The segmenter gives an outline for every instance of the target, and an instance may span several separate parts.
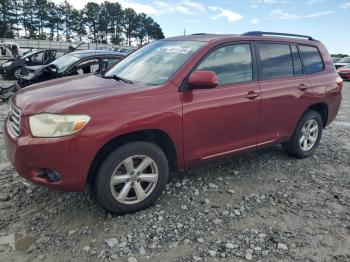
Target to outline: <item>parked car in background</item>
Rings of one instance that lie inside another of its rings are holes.
[[[58,59],[45,66],[29,66],[25,67],[23,77],[22,75],[17,84],[22,88],[32,84],[56,78],[68,76],[95,73],[100,73],[105,71],[117,63],[127,55],[122,53],[105,50],[85,50],[83,51],[79,51],[73,52],[61,57]]]
[[[343,58],[339,57],[332,57],[333,63],[336,63],[338,62]]]
[[[33,84],[61,77],[94,73],[101,73],[110,68],[124,58],[128,54],[104,50],[86,50],[84,51],[78,51],[67,54],[61,57],[47,65],[43,66],[28,66],[23,69],[23,74],[15,84],[7,88],[0,88],[0,98],[3,100],[7,100],[12,94],[20,89]]]
[[[337,70],[338,73],[342,79],[347,80],[349,80],[350,82],[350,64],[347,65],[338,69]]]
[[[343,58],[337,62],[335,64],[335,68],[338,69],[350,64],[350,57],[347,57]]]
[[[19,79],[21,75],[22,68],[25,66],[46,65],[69,52],[68,50],[52,49],[47,49],[45,50],[38,50],[28,53],[22,57],[18,57],[10,59],[0,65],[0,74],[5,78]]]
[[[22,50],[17,43],[3,42],[1,42],[0,45],[0,61],[5,60],[7,60],[13,58],[18,57],[23,55]]]
[[[132,48],[112,48],[113,51],[118,52],[126,53],[127,54],[132,52],[136,49]]]
[[[323,44],[309,36],[275,33],[251,32],[241,35],[211,35],[201,34],[171,38],[153,42],[137,50],[102,75],[94,74],[63,78],[38,84],[25,88],[12,97],[9,116],[4,123],[5,146],[9,159],[20,175],[37,184],[58,190],[73,191],[82,191],[90,184],[98,203],[110,212],[117,213],[134,212],[152,205],[161,195],[166,185],[170,171],[187,169],[203,162],[269,145],[281,143],[289,154],[298,158],[306,158],[314,153],[320,141],[323,128],[331,123],[337,115],[341,101],[342,80],[336,72],[331,57]],[[54,65],[44,67],[56,73],[66,67],[62,60],[62,66]],[[74,66],[73,75],[82,68]],[[71,55],[70,59],[80,59],[78,55]]]

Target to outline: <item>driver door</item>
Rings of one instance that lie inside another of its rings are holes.
[[[42,52],[36,53],[32,55],[29,59],[28,64],[30,66],[41,65],[43,64],[44,52],[43,50]]]
[[[217,74],[219,81],[219,86],[213,89],[199,89],[188,91],[182,93],[183,111],[183,129],[185,158],[187,162],[202,160],[208,159],[246,149],[256,147],[258,131],[261,99],[260,98],[260,89],[255,72],[255,64],[253,60],[251,43],[238,43],[218,47],[208,55],[198,66],[195,70],[200,71],[213,71]]]

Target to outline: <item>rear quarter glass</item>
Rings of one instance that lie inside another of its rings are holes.
[[[303,45],[299,45],[299,49],[301,54],[304,66],[304,69],[306,74],[310,74],[320,72],[324,70],[325,68],[324,62],[321,54],[318,48],[319,47],[313,46]]]

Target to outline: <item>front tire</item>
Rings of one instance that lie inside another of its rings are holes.
[[[154,203],[162,193],[167,183],[169,172],[169,168],[168,161],[163,151],[157,145],[147,142],[131,142],[118,148],[109,155],[102,164],[98,172],[94,182],[94,191],[97,202],[105,209],[112,213],[121,214],[135,212],[146,208],[154,204]]]
[[[21,70],[22,70],[19,66],[17,69],[16,67],[13,71],[12,75],[13,79],[18,80],[19,80],[22,74],[21,75]]]
[[[302,116],[299,122],[290,141],[283,144],[284,149],[286,150],[288,154],[294,157],[300,158],[304,158],[308,157],[314,153],[320,141],[322,134],[323,122],[321,117],[319,113],[315,111],[309,110]]]

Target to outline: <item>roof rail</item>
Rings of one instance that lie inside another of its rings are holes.
[[[262,36],[266,35],[277,36],[286,36],[290,37],[305,38],[309,40],[316,40],[313,37],[305,35],[294,34],[284,33],[273,32],[255,31],[250,31],[252,32],[247,32],[241,35],[244,36]]]

